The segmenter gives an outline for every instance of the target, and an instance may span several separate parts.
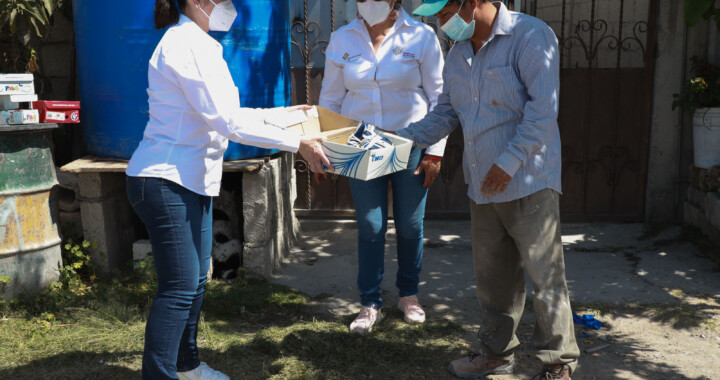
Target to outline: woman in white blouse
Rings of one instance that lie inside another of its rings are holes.
[[[223,57],[222,46],[207,34],[209,30],[229,31],[237,15],[231,0],[157,0],[155,4],[155,23],[158,30],[170,26],[159,43],[149,63],[149,120],[142,140],[132,157],[126,171],[128,199],[149,232],[159,288],[151,308],[146,326],[142,373],[143,379],[229,379],[225,375],[200,362],[196,341],[198,324],[212,248],[212,197],[219,195],[223,158],[229,139],[240,143],[301,153],[310,163],[312,170],[322,172],[322,164],[330,164],[322,152],[321,137],[303,137],[275,128],[264,128],[264,118],[272,112],[286,112],[282,109],[268,110],[240,108],[239,95]]]
[[[412,122],[422,119],[435,105],[442,90],[443,56],[437,37],[432,29],[408,15],[400,6],[401,0],[357,0],[359,17],[333,33],[328,46],[324,78],[319,105],[354,119],[366,121],[385,130],[396,131],[405,128]],[[368,181],[349,179],[357,215],[359,264],[357,282],[361,295],[361,311],[350,327],[351,332],[363,334],[370,332],[374,324],[380,322],[382,301],[380,285],[384,275],[384,251],[387,222],[387,197],[388,181],[392,184],[393,212],[397,234],[397,255],[399,267],[396,280],[400,298],[398,304],[408,323],[423,323],[426,317],[417,297],[422,258],[424,213],[427,190],[438,175],[446,141],[442,141],[423,152],[413,148],[408,164],[408,169]],[[324,176],[316,174],[316,179],[322,181]]]

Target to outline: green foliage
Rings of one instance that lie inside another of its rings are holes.
[[[92,283],[96,278],[95,272],[92,264],[89,249],[96,249],[98,245],[85,241],[79,244],[73,244],[71,241],[63,246],[63,265],[59,268],[60,274],[60,280],[63,289],[75,294],[80,295],[85,294],[88,289],[87,283]]]
[[[2,0],[0,4],[0,35],[10,37],[10,49],[4,49],[0,58],[0,68],[4,72],[18,72],[22,71],[33,72],[38,71],[37,55],[38,47],[42,38],[46,37],[54,13],[63,4],[63,0]]]
[[[680,94],[673,94],[674,100],[672,105],[673,109],[679,106],[684,108],[692,114],[697,108],[716,107],[720,107],[720,68],[705,61],[694,58],[692,60],[692,69],[693,73],[692,78],[685,83]]]
[[[702,19],[708,20],[713,17],[719,29],[720,27],[720,9],[715,8],[714,4],[714,0],[686,0],[685,3],[684,10],[686,21],[689,26],[694,26]]]
[[[0,276],[0,316],[4,317],[8,310],[8,303],[5,299],[4,296],[6,289],[7,285],[10,281],[10,278],[7,276]]]

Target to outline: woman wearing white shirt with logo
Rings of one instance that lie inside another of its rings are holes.
[[[395,131],[405,128],[412,122],[422,119],[435,105],[442,88],[443,56],[437,37],[432,29],[409,16],[400,6],[401,0],[357,0],[359,18],[334,32],[329,42],[320,105],[355,120],[363,120],[386,130]],[[414,148],[408,162],[408,169],[368,181],[349,179],[357,214],[359,264],[357,282],[361,295],[361,311],[350,327],[351,332],[363,334],[370,332],[374,324],[380,322],[382,301],[380,285],[384,275],[384,251],[387,222],[387,196],[388,180],[392,185],[393,211],[397,236],[397,255],[399,267],[396,280],[400,298],[398,304],[408,323],[423,323],[426,317],[417,297],[422,257],[424,209],[428,189],[438,175],[445,145],[443,141],[423,152]],[[323,176],[315,175],[318,180],[323,180]]]
[[[212,197],[219,195],[223,158],[229,139],[244,144],[301,153],[311,164],[311,169],[322,172],[322,164],[330,165],[323,153],[320,137],[303,137],[276,128],[264,126],[264,118],[272,112],[286,112],[282,109],[268,110],[240,108],[238,91],[233,82],[220,44],[208,35],[209,30],[228,31],[236,18],[237,13],[231,0],[157,0],[155,4],[155,23],[158,30],[170,26],[159,43],[149,63],[149,119],[143,139],[134,153],[127,168],[127,191],[129,201],[146,226],[151,239],[153,256],[158,277],[158,290],[149,314],[145,335],[142,375],[143,379],[229,379],[225,375],[200,362],[196,342],[198,323],[212,247]]]

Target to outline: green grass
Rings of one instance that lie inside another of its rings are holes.
[[[468,348],[461,338],[464,331],[457,325],[441,319],[430,319],[422,326],[412,326],[402,322],[400,311],[390,308],[384,309],[385,319],[369,337],[349,336],[346,326],[354,316],[332,317],[311,315],[306,305],[311,298],[291,288],[271,284],[261,279],[242,276],[231,284],[220,281],[211,282],[208,286],[199,336],[201,359],[235,379],[305,379],[392,378],[433,379],[447,377],[446,364]],[[154,290],[152,282],[136,275],[110,282],[95,284],[80,295],[57,291],[47,292],[35,299],[16,303],[0,315],[0,379],[138,379],[140,374],[145,318]]]

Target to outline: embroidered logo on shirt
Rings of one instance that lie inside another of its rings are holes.
[[[496,106],[500,104],[494,99],[493,98],[492,104]]]
[[[393,50],[393,52],[395,55],[399,55],[404,52],[404,47],[400,46],[396,46]]]
[[[415,58],[415,54],[407,52],[404,52],[403,54],[403,58],[409,58],[413,59]]]

